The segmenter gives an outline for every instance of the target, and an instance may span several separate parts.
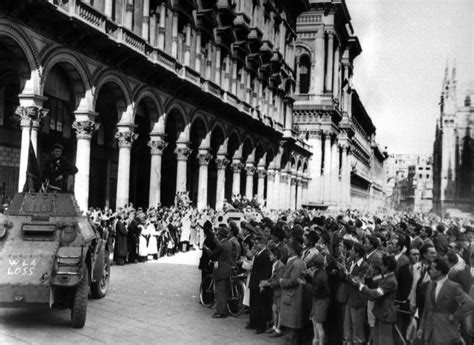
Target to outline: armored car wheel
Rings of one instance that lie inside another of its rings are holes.
[[[107,251],[101,250],[98,254],[96,263],[95,272],[98,272],[95,275],[95,282],[91,283],[91,293],[93,298],[98,299],[105,297],[107,293],[110,280],[110,259]]]
[[[83,279],[78,285],[74,294],[72,306],[71,311],[71,324],[73,328],[83,328],[85,324],[86,318],[88,297],[89,283],[88,272],[87,265],[84,265]]]

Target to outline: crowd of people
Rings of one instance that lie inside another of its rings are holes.
[[[379,345],[412,343],[427,344],[472,344],[474,303],[472,299],[472,281],[471,264],[474,260],[471,243],[474,232],[471,223],[453,219],[440,219],[434,215],[420,216],[406,214],[375,216],[348,211],[311,211],[302,210],[294,212],[263,212],[262,219],[217,224],[207,221],[204,225],[205,238],[200,266],[204,274],[214,274],[216,298],[216,312],[214,318],[227,318],[227,302],[231,276],[241,270],[248,270],[247,290],[244,297],[249,307],[249,321],[246,328],[254,329],[257,334],[267,333],[273,337],[286,335],[288,344],[301,344],[306,336],[312,337],[313,344],[372,344]]]
[[[227,318],[231,276],[246,271],[247,278],[244,302],[248,307],[249,321],[246,328],[273,337],[286,336],[287,344],[300,344],[310,337],[313,344],[373,344],[377,345],[404,344],[472,344],[474,304],[472,297],[472,282],[471,264],[474,260],[474,252],[471,243],[474,236],[474,228],[470,220],[442,219],[435,215],[393,214],[386,213],[376,216],[352,210],[313,210],[283,211],[261,209],[256,201],[236,196],[218,212],[212,209],[198,210],[192,207],[188,194],[176,194],[175,205],[170,207],[134,208],[131,204],[116,211],[92,209],[87,212],[96,225],[109,232],[108,246],[116,264],[120,265],[156,259],[165,255],[172,255],[181,250],[203,249],[199,265],[203,278],[211,273],[215,282],[216,306],[215,318]],[[241,219],[226,218],[225,213],[235,211],[243,215]]]

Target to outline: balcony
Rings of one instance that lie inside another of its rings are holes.
[[[237,13],[233,23],[234,25],[234,31],[236,36],[236,40],[240,41],[242,40],[246,40],[248,37],[250,30],[249,23],[250,25],[250,18],[244,13]]]
[[[259,28],[255,27],[254,28],[250,28],[250,31],[248,35],[249,46],[251,53],[255,53],[259,52],[259,50],[262,44],[262,39],[263,35],[262,31]]]
[[[246,41],[236,41],[238,42],[233,42],[231,45],[231,49],[232,57],[242,62],[245,62],[245,58],[248,53],[249,55],[250,49],[249,51],[248,45]]]
[[[233,7],[232,0],[218,0],[216,5],[218,10],[218,18],[221,26],[231,26],[233,23],[235,16],[236,16],[234,10],[233,12]]]
[[[260,54],[253,53],[246,55],[246,67],[256,72],[258,71],[258,69],[262,63],[261,59],[259,55]]]
[[[210,34],[212,34],[213,28],[217,26],[218,22],[215,13],[216,12],[212,9],[200,9],[202,10],[194,11],[193,14],[195,23],[197,28],[205,31]]]

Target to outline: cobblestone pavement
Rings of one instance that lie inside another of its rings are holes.
[[[244,328],[248,319],[248,315],[243,315],[238,318],[211,319],[214,309],[203,308],[199,303],[198,289],[200,278],[200,272],[197,268],[197,263],[200,252],[194,251],[145,263],[122,266],[113,266],[109,293],[104,299],[98,300],[89,299],[87,321],[84,329],[74,329],[69,326],[70,318],[70,310],[51,310],[47,308],[22,309],[0,308],[0,344],[43,343],[63,343],[164,344],[283,344],[283,338],[273,339],[264,334],[258,335]]]

